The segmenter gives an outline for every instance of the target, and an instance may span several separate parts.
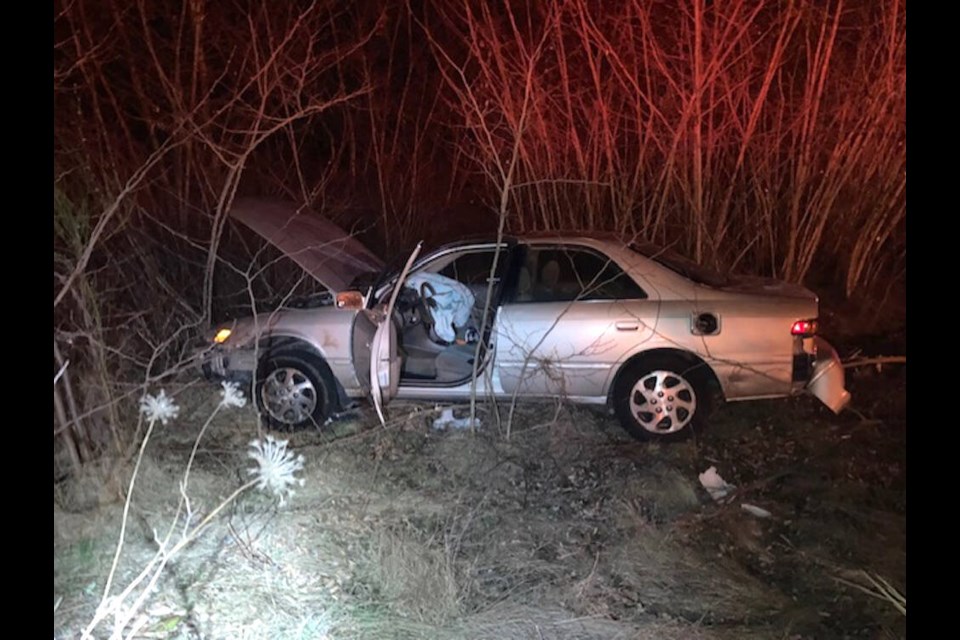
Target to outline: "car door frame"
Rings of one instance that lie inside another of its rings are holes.
[[[429,263],[449,253],[489,249],[494,250],[499,246],[498,269],[502,269],[500,273],[499,291],[495,291],[489,306],[487,324],[489,328],[486,336],[480,336],[489,343],[477,372],[477,395],[485,394],[491,391],[497,393],[495,358],[496,350],[496,322],[503,296],[516,278],[517,268],[515,261],[517,241],[511,237],[502,237],[499,242],[494,238],[466,242],[441,246],[418,260],[411,269],[410,274],[415,272]],[[459,382],[432,384],[421,380],[405,382],[399,386],[396,397],[411,400],[435,400],[460,401],[470,397],[471,391],[472,375]],[[372,299],[385,294],[396,278],[389,277],[371,295]]]
[[[604,402],[612,370],[623,360],[622,354],[618,353],[611,357],[610,362],[593,364],[585,362],[578,365],[579,370],[571,369],[578,376],[584,376],[585,383],[573,388],[556,392],[544,384],[542,390],[528,379],[530,361],[534,360],[534,354],[528,352],[529,342],[521,343],[506,333],[522,328],[508,326],[512,319],[512,312],[528,309],[545,311],[543,322],[551,319],[545,334],[535,344],[534,349],[542,349],[544,341],[558,328],[558,323],[569,313],[573,321],[580,312],[589,319],[590,308],[607,304],[607,329],[629,332],[631,339],[643,343],[651,337],[652,329],[642,322],[632,322],[635,315],[634,306],[659,306],[659,301],[645,282],[637,280],[629,267],[594,244],[558,239],[546,241],[521,242],[516,253],[514,284],[509,293],[516,294],[516,284],[519,278],[520,262],[524,261],[528,250],[565,249],[590,252],[613,264],[645,294],[646,298],[602,299],[583,299],[548,301],[525,301],[509,300],[506,291],[501,299],[501,307],[498,315],[496,361],[497,379],[503,393],[508,396],[553,397],[560,395],[586,403]],[[518,349],[525,355],[519,367],[517,357],[504,358],[508,352],[512,353]],[[631,326],[622,328],[618,326],[621,320],[631,320]],[[542,363],[538,360],[535,366],[549,367],[551,362]],[[561,370],[564,364],[558,360],[553,365]],[[556,313],[546,312],[547,308],[556,308]],[[567,374],[561,371],[558,375],[563,377]]]
[[[360,310],[354,321],[352,343],[355,374],[360,385],[371,398],[381,423],[386,424],[382,408],[397,394],[402,361],[398,347],[398,337],[395,325],[392,320],[393,312],[402,283],[411,271],[423,245],[422,240],[415,248],[396,278],[390,280],[396,283],[386,304],[371,296],[370,308]],[[369,358],[362,357],[369,352]]]

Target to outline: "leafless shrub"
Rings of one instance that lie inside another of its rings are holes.
[[[613,7],[579,1],[510,8],[501,16],[479,4],[440,4],[433,22],[424,19],[426,33],[444,31],[455,35],[439,57],[455,99],[450,102],[468,131],[484,132],[460,142],[465,153],[491,178],[490,196],[502,191],[496,170],[516,142],[519,160],[509,195],[510,226],[519,229],[604,228],[659,241],[676,241],[693,257],[727,267],[741,266],[801,281],[824,255],[834,254],[847,271],[847,294],[870,282],[869,265],[891,264],[884,251],[901,251],[904,215],[904,13],[902,3],[819,6],[746,0],[719,4],[693,0],[680,4],[632,1]]]
[[[295,164],[295,175],[262,176],[262,167],[292,165],[276,158],[299,158],[320,114],[356,99],[369,89],[361,75],[350,72],[345,63],[373,36],[377,15],[359,22],[337,3],[313,2],[279,9],[269,2],[248,2],[234,11],[218,11],[202,2],[118,3],[111,0],[82,0],[55,6],[55,46],[55,337],[64,358],[72,361],[73,381],[64,376],[58,432],[74,440],[66,445],[74,466],[104,451],[103,441],[111,440],[116,454],[126,455],[132,442],[116,412],[125,378],[161,379],[183,369],[190,341],[212,316],[216,276],[227,211],[240,185],[300,185],[295,195],[316,198],[328,177],[322,163]],[[89,423],[104,417],[108,425],[92,430]],[[337,158],[338,146],[329,151],[329,158]]]

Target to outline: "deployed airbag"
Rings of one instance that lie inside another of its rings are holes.
[[[426,282],[434,291],[427,294],[436,303],[431,306],[431,313],[435,321],[434,331],[439,338],[449,343],[453,343],[456,339],[458,330],[466,327],[470,321],[471,312],[475,303],[475,297],[467,286],[455,280],[436,273],[422,272],[411,275],[404,284],[420,292],[425,289],[421,286]]]

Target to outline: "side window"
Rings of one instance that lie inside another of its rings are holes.
[[[648,295],[615,262],[590,249],[574,247],[528,247],[524,263],[521,267],[513,302],[549,302],[583,300],[602,300],[645,299]]]
[[[486,285],[494,256],[494,251],[475,251],[460,255],[438,272],[440,274],[468,285]],[[503,251],[498,261],[502,264],[506,259],[507,253]]]

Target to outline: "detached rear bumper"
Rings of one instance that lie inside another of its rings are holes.
[[[850,394],[845,388],[844,370],[840,359],[835,349],[825,339],[814,337],[815,353],[811,375],[805,389],[818,399],[835,413],[842,411],[848,404],[851,398]]]

